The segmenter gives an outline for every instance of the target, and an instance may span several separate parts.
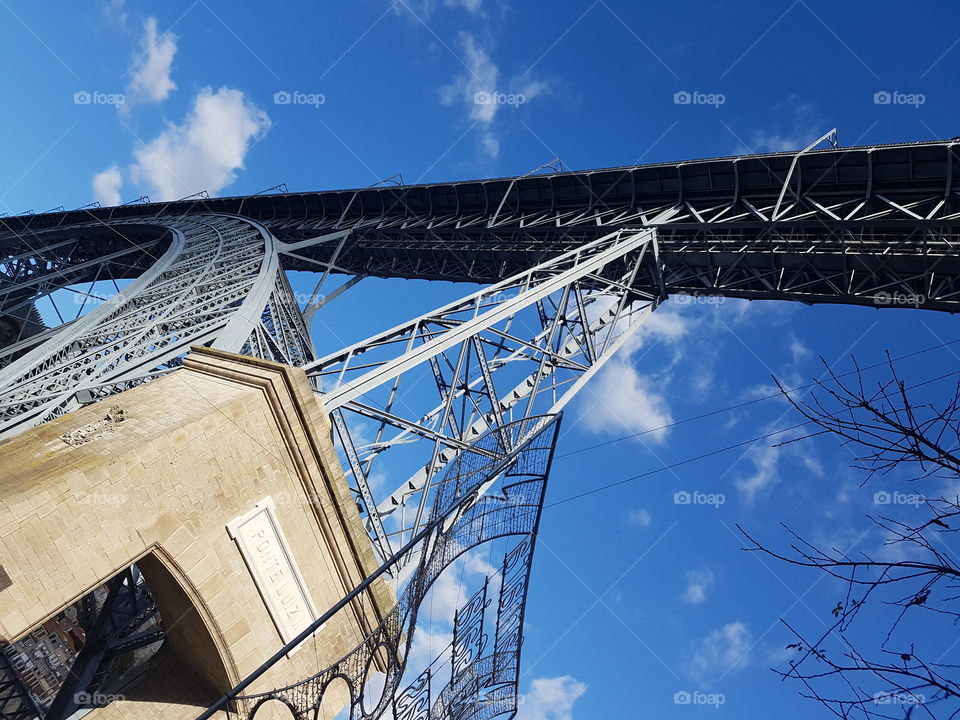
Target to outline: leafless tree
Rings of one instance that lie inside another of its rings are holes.
[[[800,682],[802,695],[818,701],[838,718],[953,718],[960,713],[960,666],[943,662],[960,644],[960,562],[956,534],[960,525],[960,500],[956,490],[944,491],[954,480],[960,489],[960,387],[953,372],[908,388],[887,356],[888,377],[870,385],[854,359],[854,371],[840,376],[829,370],[805,400],[778,384],[783,395],[806,420],[812,431],[803,437],[826,434],[838,437],[854,454],[853,466],[864,473],[862,486],[884,475],[912,493],[875,492],[875,502],[906,500],[921,509],[921,519],[909,522],[878,514],[867,518],[885,536],[883,551],[870,554],[819,548],[785,525],[790,549],[774,550],[740,528],[748,541],[746,550],[763,553],[790,565],[813,568],[840,582],[839,599],[826,615],[823,629],[810,633],[782,620],[792,638],[785,648],[793,654],[788,669],[774,669],[783,679]],[[919,387],[949,380],[951,389],[945,401],[918,401]]]

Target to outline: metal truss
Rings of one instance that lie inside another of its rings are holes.
[[[491,427],[529,413],[558,411],[618,346],[603,334],[620,337],[670,293],[957,310],[960,299],[960,202],[954,174],[959,145],[950,142],[820,150],[741,157],[423,186],[384,186],[348,191],[213,198],[2,219],[0,309],[12,335],[0,359],[0,436],[168,372],[191,344],[205,344],[306,367],[325,396],[359,503],[381,556],[424,523],[432,478],[464,445]],[[306,326],[327,300],[318,293],[331,274],[352,275],[331,297],[368,275],[474,281],[491,287],[317,361]],[[62,291],[95,286],[102,279],[133,281],[102,306],[47,330],[37,325],[36,302]],[[372,481],[387,450],[411,468],[404,483],[383,493]],[[293,298],[284,270],[314,270],[321,280],[302,308]],[[628,241],[657,230],[644,262],[622,251]],[[415,385],[431,388],[429,405],[407,390]]]
[[[467,455],[496,456],[477,440],[496,437],[508,448],[512,424],[560,411],[666,296],[677,293],[955,311],[960,308],[960,187],[955,179],[960,143],[951,141],[818,150],[712,159],[580,172],[530,173],[519,177],[413,186],[383,184],[365,189],[183,200],[0,219],[0,438],[175,369],[190,345],[208,345],[304,367],[332,415],[347,474],[377,551],[384,559],[432,524],[446,477]],[[318,360],[306,327],[325,303],[366,276],[473,282],[488,287]],[[296,302],[284,272],[307,270],[319,273],[317,287],[305,303]],[[413,577],[429,552],[429,544],[392,565],[396,577]],[[324,298],[319,292],[333,273],[350,279]],[[59,325],[45,328],[37,307],[51,303]],[[78,309],[66,314],[57,302],[68,295],[83,298]],[[117,294],[105,299],[100,288],[112,286]]]
[[[138,568],[134,564],[108,582],[108,594],[99,610],[91,619],[83,645],[49,708],[43,716],[43,720],[65,720],[82,708],[96,707],[105,703],[103,688],[114,662],[123,655],[162,641],[165,637],[165,630],[157,621],[158,609]]]
[[[432,501],[431,520],[411,542],[421,549],[417,566],[399,599],[382,623],[349,654],[308,678],[268,692],[244,695],[233,690],[200,716],[202,720],[225,708],[229,716],[254,720],[261,717],[287,717],[297,720],[333,715],[345,703],[348,720],[428,720],[446,718],[485,720],[517,712],[523,622],[531,567],[548,475],[559,427],[558,417],[527,417],[499,427],[472,442],[447,469]],[[454,616],[451,643],[423,667],[414,667],[410,662],[422,609],[434,582],[460,558],[473,551],[482,551],[491,561],[489,573],[471,589],[462,588],[467,599]],[[300,634],[303,640],[347,605],[343,600]],[[275,664],[271,659],[241,684],[245,686]],[[296,638],[273,657],[278,661],[297,646]]]
[[[43,336],[44,341],[0,371],[0,435],[49,419],[80,405],[90,403],[163,374],[178,366],[183,355],[191,345],[208,345],[299,365],[312,357],[306,330],[272,244],[272,236],[256,223],[238,218],[203,215],[162,220],[170,239],[165,252],[135,281],[88,313]],[[66,263],[43,276],[51,285],[56,277],[66,283],[91,266],[87,260],[70,265]],[[9,297],[26,297],[37,277],[29,274],[3,288]],[[124,224],[111,225],[109,232],[124,236]],[[90,232],[91,225],[78,230]],[[150,252],[139,246],[136,252]]]
[[[0,650],[0,720],[35,720],[43,716],[41,711],[17,674],[6,652]]]
[[[617,231],[478,292],[303,367],[322,394],[343,448],[356,493],[379,551],[385,559],[430,518],[426,513],[435,475],[479,436],[520,418],[560,411],[591,376],[622,346],[647,314],[664,298],[662,292],[656,294],[634,289],[639,283],[657,285],[658,272],[656,231]],[[375,461],[387,450],[399,450],[391,456],[408,457],[414,468],[410,477],[378,504],[370,487]],[[412,452],[415,441],[425,441],[426,446]],[[418,384],[427,392],[411,393]]]
[[[3,248],[11,254],[0,258],[0,369],[56,332],[46,329],[36,308],[38,302],[47,301],[62,328],[105,299],[97,290],[104,286],[117,293],[120,289],[117,281],[141,274],[149,268],[164,249],[163,233],[158,228],[129,225],[124,229],[129,242],[122,247],[99,251],[98,242],[103,226],[96,224],[89,226],[79,226],[65,232],[47,232],[43,238],[13,237],[19,247]],[[57,301],[56,294],[69,296]]]
[[[736,297],[873,305],[887,295],[911,297],[918,307],[956,312],[960,304],[960,262],[954,249],[960,241],[960,201],[953,177],[955,144],[939,145],[945,160],[932,171],[909,155],[897,162],[881,163],[882,149],[835,150],[806,155],[735,158],[665,167],[635,168],[522,179],[500,197],[509,201],[495,218],[485,208],[495,207],[494,180],[485,185],[476,212],[418,216],[410,213],[417,189],[410,189],[388,213],[358,219],[351,241],[336,259],[342,272],[410,278],[492,282],[617,228],[649,225],[652,218],[671,208],[674,216],[660,224],[660,246],[666,292],[707,293]],[[339,221],[326,218],[311,223],[274,223],[272,230],[280,237],[340,228]],[[579,204],[570,210],[556,197],[564,192],[577,196]],[[329,250],[318,246],[311,256],[327,259]],[[440,193],[434,185],[422,189]],[[526,193],[514,188],[530,185]]]
[[[85,596],[73,606],[81,632],[69,631],[72,645],[64,646],[64,654],[52,659],[41,654],[36,647],[13,646],[0,649],[0,719],[9,720],[63,720],[83,710],[107,704],[115,685],[127,669],[117,669],[117,661],[130,653],[164,641],[165,633],[155,602],[137,566],[133,565],[116,575],[104,585]],[[46,665],[46,671],[56,679],[52,686],[37,684],[38,665]],[[26,686],[33,682],[33,694]],[[138,659],[128,657],[135,665]],[[75,652],[71,660],[67,659],[71,652]]]

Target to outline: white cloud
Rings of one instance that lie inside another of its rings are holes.
[[[707,598],[707,590],[712,586],[714,578],[714,573],[710,570],[705,568],[698,570],[689,570],[686,575],[687,584],[685,589],[681,596],[682,600],[690,604],[701,604],[705,602]]]
[[[796,364],[812,356],[812,352],[800,339],[793,337],[790,344],[790,351],[793,363]]]
[[[574,703],[587,692],[588,686],[569,675],[551,678],[536,678],[531,682],[529,690],[524,695],[515,720],[571,720]]]
[[[480,138],[480,148],[484,156],[491,159],[499,156],[500,140],[491,127],[501,108],[515,108],[529,102],[538,96],[549,92],[550,88],[548,82],[531,78],[520,78],[505,82],[501,80],[501,70],[492,58],[488,49],[484,47],[474,34],[462,31],[458,36],[461,61],[466,68],[450,83],[440,88],[440,103],[449,106],[460,105],[466,110],[469,121],[479,125],[482,130]],[[482,4],[476,0],[445,0],[445,4],[461,6],[478,13]]]
[[[752,153],[793,151],[803,149],[822,135],[830,128],[821,117],[814,104],[801,98],[794,93],[775,105],[771,109],[770,127],[754,132],[749,144],[741,144],[735,149],[735,153]]]
[[[596,401],[583,415],[582,419],[586,427],[593,432],[609,432],[648,433],[653,440],[659,442],[665,440],[668,430],[662,427],[673,421],[665,396],[658,391],[650,380],[640,374],[631,362],[630,357],[614,356],[592,384],[587,386]]]
[[[690,321],[678,312],[660,310],[651,314],[645,319],[638,332],[641,341],[649,339],[661,340],[669,342],[676,342],[683,338],[688,332],[690,328]]]
[[[689,673],[692,679],[703,682],[714,681],[723,676],[741,669],[749,662],[749,653],[753,643],[752,636],[744,622],[736,621],[712,631],[695,644],[689,668]]]
[[[500,106],[497,102],[478,102],[478,100],[489,99],[499,90],[498,85],[500,73],[499,67],[493,62],[486,50],[480,47],[475,36],[467,32],[461,32],[458,36],[458,42],[462,51],[462,61],[466,67],[466,71],[458,76],[452,83],[441,88],[441,102],[446,105],[452,105],[459,101],[463,103],[468,111],[469,119],[489,126],[495,117]]]
[[[424,604],[429,610],[427,619],[433,624],[443,626],[452,624],[455,612],[467,601],[466,592],[472,592],[468,587],[479,588],[479,582],[470,584],[466,582],[473,578],[491,577],[491,586],[496,588],[499,581],[497,570],[489,563],[486,553],[475,549],[464,554],[440,575],[431,588]]]
[[[490,158],[495,158],[499,155],[500,147],[499,139],[492,132],[486,132],[481,137],[481,148],[486,156]]]
[[[787,135],[787,136],[769,132],[759,131],[754,133],[751,145],[748,149],[752,153],[775,152],[786,152],[801,149],[809,144],[810,140],[804,141],[807,136]]]
[[[118,166],[115,163],[105,170],[95,175],[92,182],[95,200],[99,201],[102,205],[111,206],[120,204],[120,195],[119,190],[122,185],[122,175]]]
[[[243,92],[225,87],[214,92],[208,87],[199,92],[185,121],[179,125],[171,125],[152,141],[134,152],[136,163],[131,167],[130,174],[134,181],[146,183],[152,187],[151,199],[169,200],[189,195],[205,189],[212,195],[234,181],[238,170],[243,168],[245,157],[253,141],[263,136],[271,124],[267,114],[247,99]]]
[[[665,441],[669,429],[663,427],[673,421],[667,400],[658,381],[639,372],[637,356],[649,341],[679,342],[686,334],[689,328],[688,320],[676,312],[657,311],[648,316],[632,338],[618,354],[611,358],[592,383],[586,386],[586,390],[594,400],[583,412],[581,418],[585,426],[593,432],[646,433],[656,442]]]
[[[172,62],[177,49],[177,37],[169,32],[157,37],[157,18],[149,17],[144,24],[144,36],[141,42],[142,56],[136,63],[129,87],[130,93],[134,99],[157,103],[162,101],[177,87],[170,76]]]
[[[399,3],[395,0],[390,0],[392,9],[396,15],[407,15],[415,22],[428,19],[440,4],[440,0],[403,0]],[[483,0],[442,0],[442,5],[449,9],[462,9],[474,15],[480,15],[483,11]]]
[[[746,457],[753,465],[753,472],[746,476],[735,480],[735,485],[747,501],[752,502],[756,499],[757,494],[780,481],[779,467],[780,449],[768,445],[752,446]]]
[[[479,14],[484,6],[482,0],[443,0],[445,6],[452,8],[462,8],[473,14]]]
[[[125,0],[102,0],[100,6],[102,12],[106,19],[116,24],[121,27],[125,27],[127,20],[128,14],[125,7]]]
[[[452,632],[440,631],[430,627],[426,627],[421,623],[416,627],[408,661],[408,668],[424,668],[435,660],[439,654],[448,648],[453,639]]]
[[[628,519],[630,523],[641,527],[648,527],[652,521],[652,516],[650,512],[644,509],[632,510],[628,515]]]
[[[551,86],[546,81],[538,80],[531,80],[523,81],[523,77],[510,84],[518,88],[516,92],[524,97],[524,102],[528,102],[539,96],[550,92]]]
[[[776,447],[771,444],[752,445],[744,457],[753,465],[752,472],[736,479],[734,483],[744,500],[751,503],[761,494],[781,481],[780,461],[786,459],[800,466],[815,477],[822,477],[824,473],[822,465],[812,443],[805,439]],[[773,443],[781,443],[803,437],[805,433],[801,429],[780,434],[760,442]],[[771,432],[772,428],[767,427],[762,434]]]

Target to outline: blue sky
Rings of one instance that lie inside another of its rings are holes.
[[[559,156],[566,168],[579,169],[803,147],[835,126],[844,145],[948,138],[957,134],[960,6],[950,3],[771,1],[668,3],[465,0],[384,0],[243,6],[214,0],[45,4],[1,1],[0,53],[5,71],[0,211],[12,214],[90,203],[182,197],[203,190],[219,195],[253,193],[283,182],[292,190],[366,186],[400,172],[407,183],[522,174]],[[624,716],[733,718],[775,712],[787,719],[822,713],[768,669],[784,666],[789,637],[778,618],[812,633],[822,629],[842,591],[836,584],[740,551],[735,522],[768,540],[785,544],[781,521],[821,542],[878,552],[884,539],[867,529],[875,491],[899,488],[892,477],[860,489],[848,450],[823,437],[777,450],[767,440],[546,509],[529,606],[521,717],[531,720],[580,720]],[[851,353],[865,365],[958,339],[955,319],[927,312],[726,301],[691,305],[670,301],[649,322],[633,350],[611,363],[568,412],[547,503],[798,422],[781,400],[768,400],[661,431],[652,428],[769,394],[772,374],[794,386],[821,375],[819,356],[847,371]],[[351,291],[349,314],[332,305],[315,330],[321,353],[470,291],[466,286],[369,280]],[[898,364],[909,384],[955,369],[960,346],[947,346]],[[680,691],[723,694],[723,705],[677,705],[673,696]],[[680,491],[722,494],[719,506],[675,503]],[[956,663],[958,652],[924,624],[934,654]],[[501,92],[504,104],[475,104],[476,92]],[[645,430],[640,437],[569,455],[582,448]],[[882,92],[899,93],[891,104],[874,102]],[[696,102],[677,104],[683,93],[698,93]]]

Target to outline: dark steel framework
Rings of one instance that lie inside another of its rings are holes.
[[[483,452],[476,442],[524,420],[558,413],[662,301],[674,293],[886,307],[900,306],[954,312],[960,307],[960,200],[955,173],[960,143],[948,141],[779,153],[453,183],[188,200],[0,218],[0,437],[171,371],[190,345],[209,345],[304,367],[332,415],[349,481],[377,551],[384,560],[429,525],[442,478],[465,454]],[[307,327],[323,306],[367,276],[473,282],[489,287],[324,357],[317,356]],[[97,306],[48,329],[38,323],[36,305],[66,291]],[[414,459],[409,477],[387,494],[374,493],[368,478],[387,451]],[[305,303],[293,297],[284,271],[315,270],[320,282]],[[425,379],[433,394],[416,406],[407,401],[406,389]],[[424,550],[392,568],[395,579],[413,575]],[[334,274],[350,278],[331,293],[320,294]],[[108,299],[94,297],[104,280],[120,291]],[[362,441],[356,423],[366,423],[374,438]]]
[[[921,308],[954,309],[956,258],[951,252],[960,212],[955,175],[960,145],[956,140],[743,156],[478,181],[156,203],[0,219],[3,255],[24,255],[34,233],[93,222],[166,219],[172,216],[221,213],[259,220],[281,242],[295,245],[337,231],[350,231],[348,243],[305,244],[283,259],[286,270],[326,269],[356,275],[495,283],[613,229],[645,226],[659,208],[676,207],[679,213],[659,230],[667,291],[710,292],[736,297],[869,304],[877,290],[910,292],[924,297]],[[88,253],[71,261],[95,261],[106,253],[130,250],[126,239],[108,231]]]
[[[133,564],[106,582],[105,596],[99,598],[96,590],[83,597],[75,606],[84,635],[81,647],[70,665],[59,668],[60,684],[55,695],[48,698],[34,698],[11,661],[10,654],[18,652],[17,647],[0,648],[0,720],[64,720],[82,709],[103,706],[111,699],[113,679],[111,675],[120,659],[138,650],[161,643],[165,637],[165,630],[150,591],[137,566]],[[46,658],[32,658],[33,662],[45,662]]]

